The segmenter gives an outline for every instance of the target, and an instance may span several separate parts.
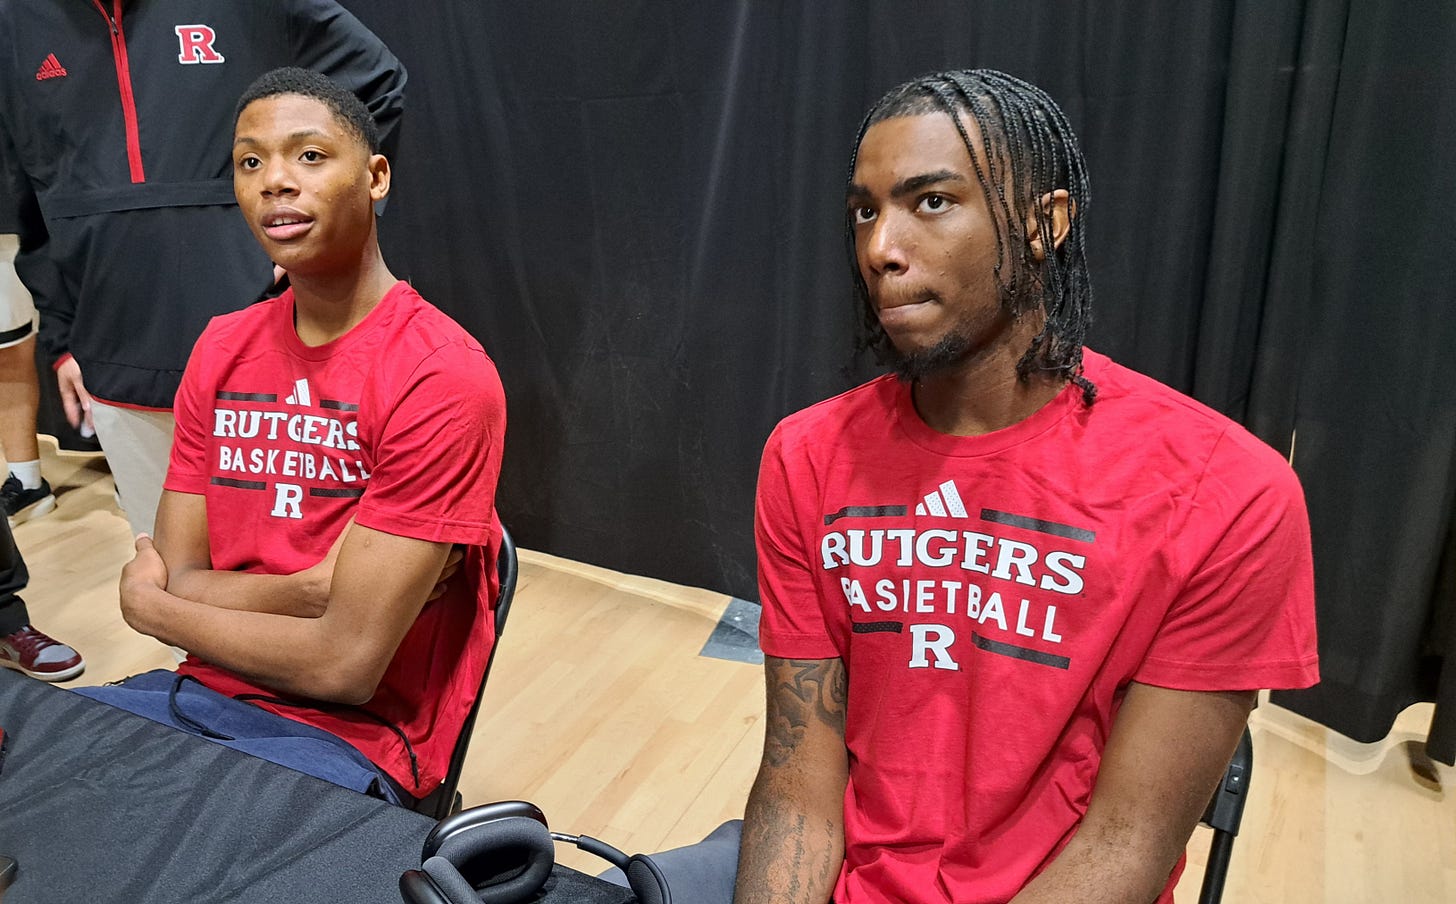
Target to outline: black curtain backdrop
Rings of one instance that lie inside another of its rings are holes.
[[[1091,345],[1226,412],[1293,459],[1308,494],[1315,541],[1323,684],[1276,699],[1362,741],[1381,737],[1404,705],[1442,695],[1431,754],[1456,758],[1456,665],[1456,560],[1456,406],[1445,380],[1456,335],[1451,244],[1443,212],[1455,192],[1456,7],[1447,0],[1240,0],[1220,3],[861,0],[855,3],[655,0],[401,3],[396,0],[344,0],[409,66],[408,104],[382,241],[393,268],[479,337],[498,365],[508,394],[510,425],[498,507],[521,544],[583,561],[756,598],[751,525],[757,457],[778,418],[857,383],[871,372],[850,360],[853,312],[842,232],[843,187],[850,143],[864,109],[890,86],[924,71],[973,66],[1000,68],[1044,86],[1063,106],[1083,139],[1093,181],[1088,242],[1096,296]]]
[[[780,417],[869,376],[850,356],[854,318],[842,232],[843,187],[850,143],[865,108],[889,86],[924,71],[970,65],[1002,68],[1042,84],[1062,103],[1085,141],[1093,176],[1091,250],[1099,299],[1094,346],[1244,419],[1253,389],[1291,99],[1304,11],[1300,4],[1137,4],[1095,13],[1081,3],[1038,4],[669,2],[436,4],[431,14],[386,0],[350,0],[348,5],[390,42],[412,73],[393,201],[382,225],[386,251],[395,268],[482,338],[501,369],[512,407],[500,509],[528,546],[621,569],[756,597],[751,536],[753,486],[761,444]]]

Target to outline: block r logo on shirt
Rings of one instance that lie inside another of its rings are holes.
[[[174,30],[179,39],[179,53],[178,62],[185,65],[200,64],[219,64],[225,62],[225,57],[214,48],[216,33],[214,29],[204,24],[177,25]]]

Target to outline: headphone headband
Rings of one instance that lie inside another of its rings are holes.
[[[554,842],[569,843],[612,864],[622,870],[635,897],[642,904],[671,904],[672,895],[659,867],[645,855],[629,855],[596,838],[549,831],[543,812],[527,801],[501,801],[468,809],[440,821],[426,837],[422,851],[422,868],[405,871],[398,882],[405,904],[510,904],[533,901],[554,867]]]
[[[425,840],[421,857],[422,862],[437,854],[444,841],[454,836],[502,819],[517,817],[533,820],[544,828],[548,825],[544,813],[534,803],[518,800],[508,800],[485,804],[460,811],[441,820],[432,828]]]

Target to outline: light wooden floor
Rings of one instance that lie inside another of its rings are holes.
[[[489,685],[462,789],[468,803],[522,797],[540,805],[556,829],[599,836],[629,852],[657,850],[695,841],[725,819],[740,815],[761,747],[763,702],[759,667],[697,656],[728,600],[724,595],[616,573],[524,550],[515,608]],[[1357,745],[1277,706],[1264,705],[1254,715],[1255,766],[1243,831],[1235,848],[1226,902],[1430,903],[1456,902],[1456,768],[1411,764],[1432,713],[1428,704],[1411,708],[1381,745]],[[74,684],[97,684],[174,662],[167,648],[126,628],[116,608],[116,575],[130,554],[129,531],[112,503],[111,482],[99,460],[45,447],[45,470],[60,499],[57,511],[14,531],[33,575],[26,596],[35,624],[83,650],[89,669]],[[1196,901],[1207,841],[1200,828],[1178,899]],[[561,861],[596,872],[598,860],[562,846]]]

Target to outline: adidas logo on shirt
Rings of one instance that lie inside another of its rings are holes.
[[[947,480],[934,491],[926,495],[921,503],[916,506],[915,513],[921,516],[951,517],[964,519],[969,517],[962,500],[958,493],[953,480]]]
[[[298,379],[294,385],[294,392],[285,399],[285,403],[299,406],[308,407],[312,405],[310,389],[309,384],[307,379]]]
[[[39,81],[67,76],[68,72],[59,62],[55,54],[51,52],[44,60],[36,73],[36,80]]]

